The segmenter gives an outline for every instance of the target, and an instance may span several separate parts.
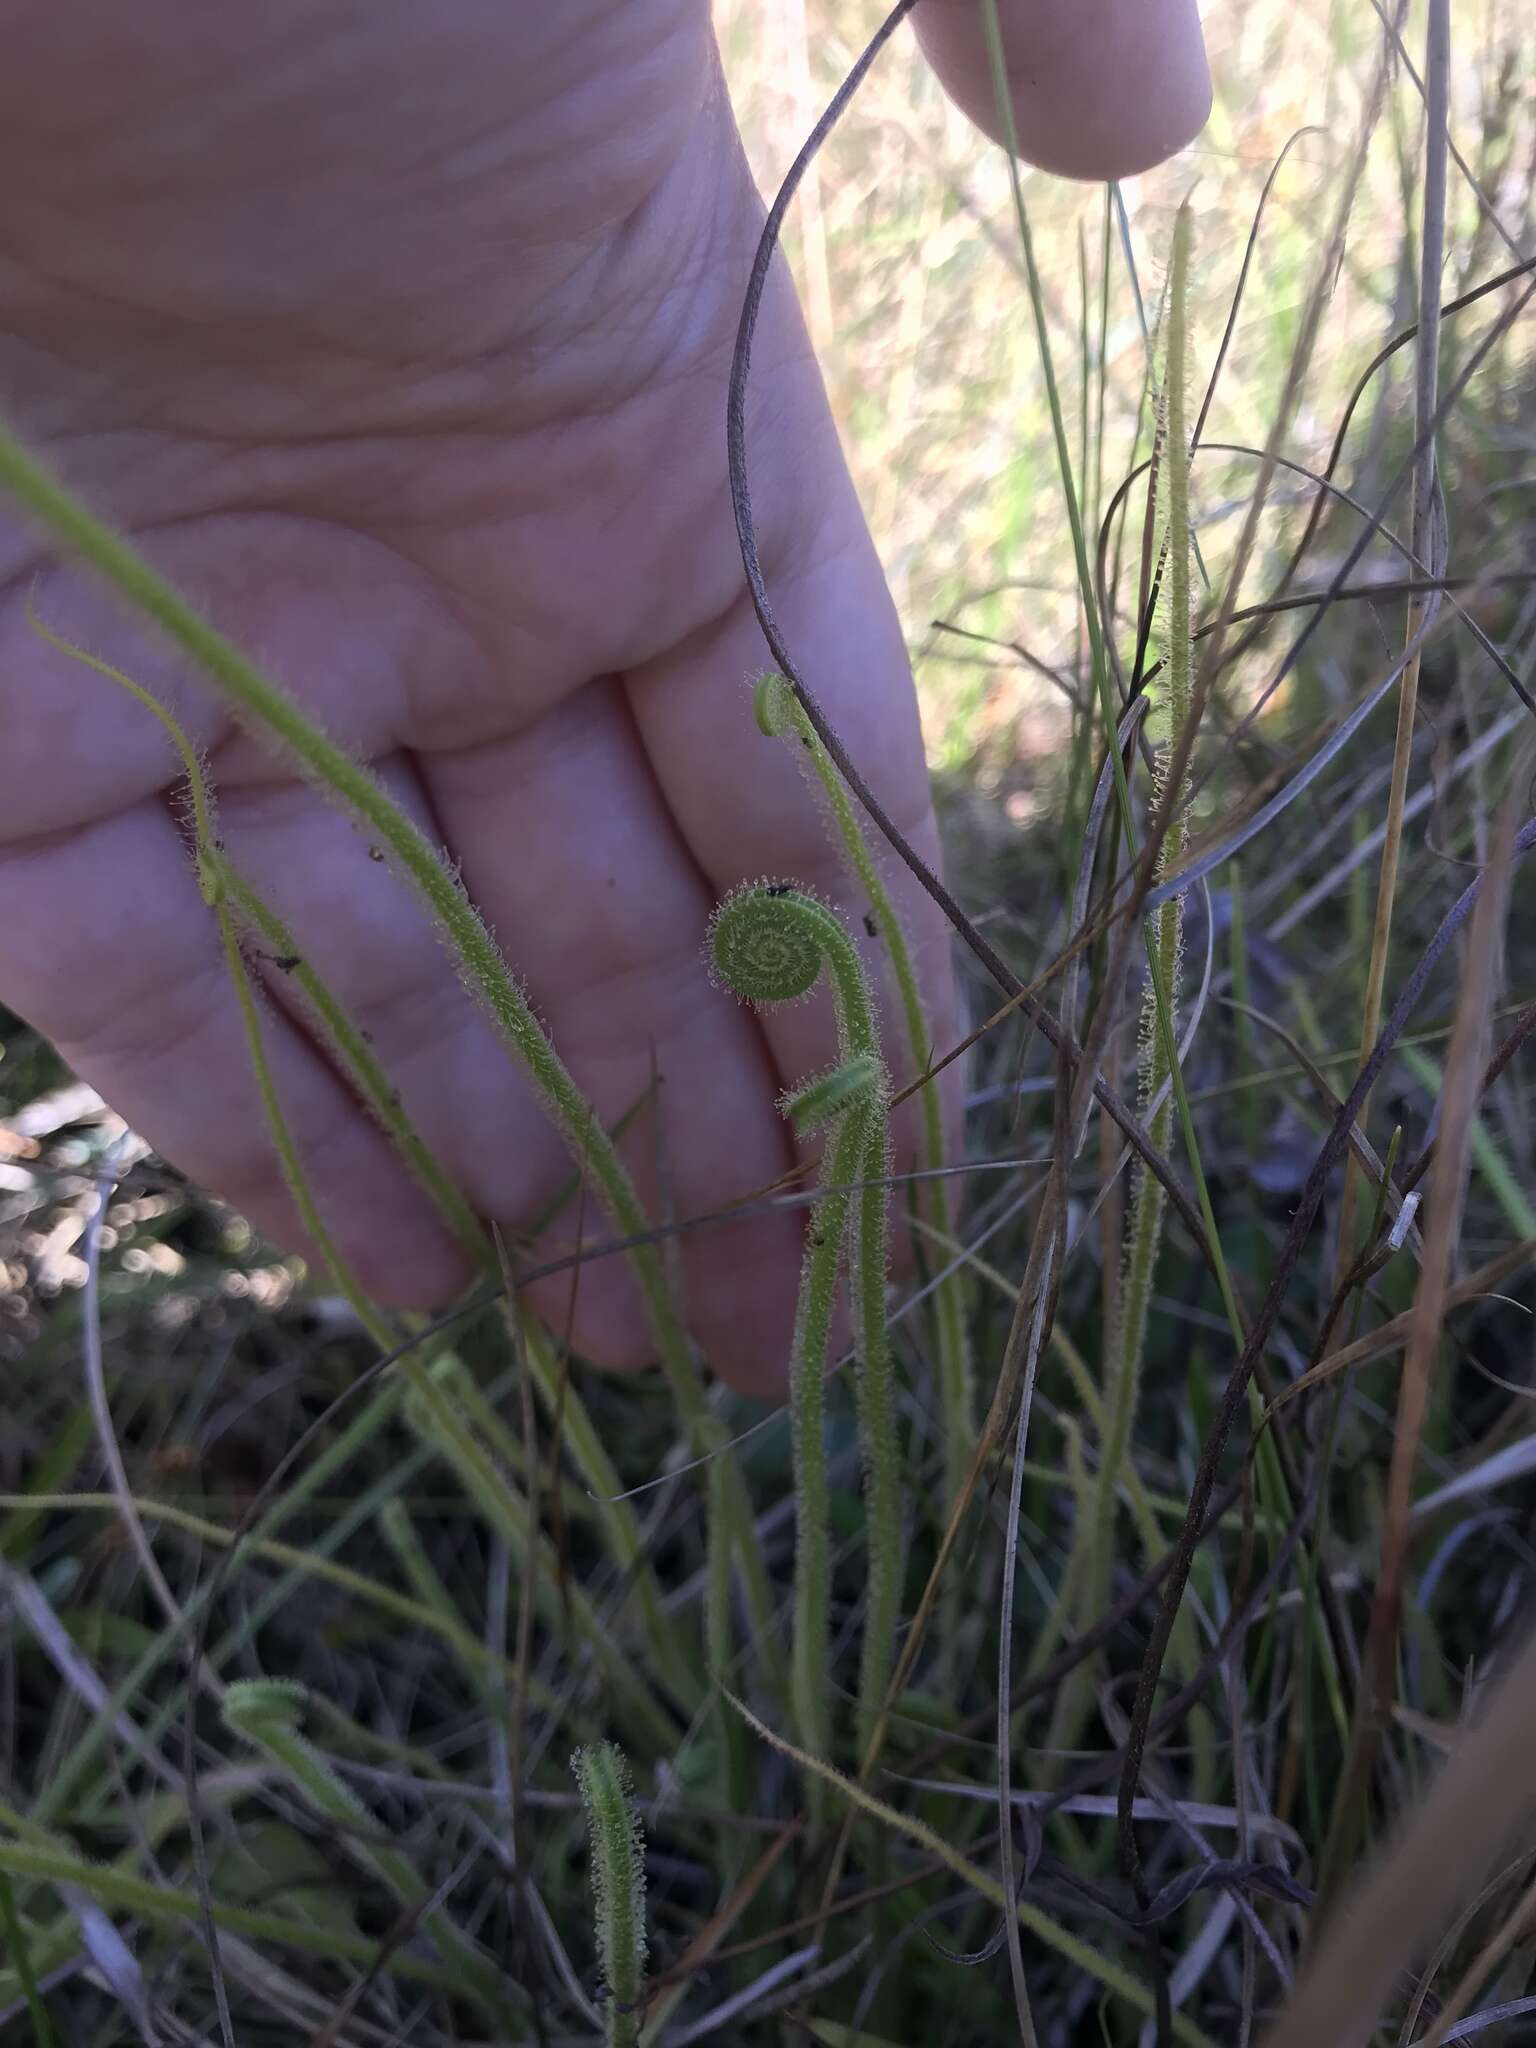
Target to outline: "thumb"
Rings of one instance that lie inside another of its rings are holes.
[[[1128,176],[1158,163],[1191,141],[1206,121],[1211,87],[1195,0],[996,0],[1020,154],[1039,167],[1075,178],[1105,179]],[[983,0],[921,0],[912,17],[924,52],[954,102],[992,138],[1005,141],[985,35]]]

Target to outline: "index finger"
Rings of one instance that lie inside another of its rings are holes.
[[[1211,90],[1196,0],[996,0],[1019,153],[1043,169],[1078,178],[1114,179],[1145,170],[1190,143],[1208,118]],[[912,19],[925,54],[952,99],[983,131],[1000,141],[1007,140],[988,51],[982,0],[920,0]]]

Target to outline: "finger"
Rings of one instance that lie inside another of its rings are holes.
[[[284,922],[301,957],[324,981],[372,1050],[419,1136],[477,1214],[516,1229],[552,1199],[571,1176],[569,1157],[502,1039],[453,971],[449,954],[418,898],[344,815],[304,782],[228,786],[220,796],[219,825],[229,859]],[[439,836],[419,782],[406,757],[396,754],[371,764],[374,774],[430,842]],[[299,986],[283,966],[257,955],[270,995],[305,1030],[312,1027]]]
[[[157,798],[93,825],[0,848],[0,889],[8,908],[0,926],[0,995],[56,1044],[64,1058],[182,1171],[221,1194],[276,1242],[303,1247],[305,1241],[261,1106],[244,1029],[213,917],[201,897],[178,830]],[[466,1262],[421,1195],[397,1170],[383,1136],[292,1022],[262,1004],[263,1041],[280,1101],[300,1152],[321,1217],[363,1290],[380,1301],[403,1304],[445,1300],[468,1277]]]
[[[201,516],[194,502],[168,528],[133,537],[149,562],[239,646],[256,650],[265,671],[297,686],[306,715],[356,759],[378,760],[424,730],[464,745],[486,721],[480,663],[466,648],[464,634],[424,588],[422,576],[382,544],[333,523],[318,537],[303,517]],[[274,741],[256,725],[241,725],[214,685],[169,641],[136,622],[119,597],[73,562],[59,562],[26,581],[27,553],[6,560],[4,513],[0,507],[0,581],[9,596],[0,609],[0,784],[0,830],[11,839],[56,832],[126,809],[180,777],[180,761],[160,723],[127,690],[66,649],[109,660],[168,710],[200,753],[215,763],[220,790],[249,781],[268,785],[287,770]],[[26,589],[26,606],[9,594]]]
[[[709,1213],[779,1179],[793,1160],[775,1102],[774,1072],[753,1019],[709,985],[702,951],[713,895],[678,838],[634,731],[622,688],[597,681],[514,737],[495,744],[430,756],[422,765],[430,800],[471,892],[517,967],[577,1084],[611,1125],[655,1084],[657,1101],[620,1143],[649,1214],[684,1219]],[[739,1386],[763,1393],[781,1388],[792,1328],[800,1243],[798,1219],[782,1211],[684,1234],[676,1258],[688,1321],[711,1364]],[[600,1363],[634,1363],[655,1357],[631,1273],[616,1259],[582,1270],[576,1317],[577,1347]]]
[[[572,1179],[571,1157],[496,1035],[460,987],[416,902],[351,829],[303,785],[272,781],[273,762],[237,734],[217,749],[222,824],[232,856],[272,900],[304,951],[375,1045],[421,1135],[477,1211],[518,1233]],[[757,1226],[753,1246],[734,1250],[747,1228],[713,1230],[683,1267],[731,1265],[731,1279],[699,1283],[703,1312],[695,1327],[708,1356],[743,1384],[776,1388],[782,1378],[798,1261],[797,1224],[781,1215]],[[176,766],[154,723],[120,691],[65,658],[49,656],[69,711],[48,733],[84,787],[62,822],[73,826],[91,806],[155,788]],[[572,1334],[579,1349],[603,1363],[641,1363],[655,1354],[625,1260],[610,1257],[583,1267]],[[744,1169],[754,1147],[731,1153],[731,1171],[688,1174],[668,1191],[669,1212],[685,1217],[775,1179],[789,1162],[774,1120],[772,1074],[747,1025],[745,1038],[754,1048],[754,1115],[765,1133],[752,1176]],[[220,1178],[218,1145],[189,1146],[151,1095],[112,1082],[115,1098],[194,1173],[202,1173],[284,1242],[297,1241],[290,1209]],[[710,899],[701,888],[681,939],[679,972],[693,993],[699,1032],[713,1030],[728,1006],[709,989],[700,951]],[[324,703],[327,725],[367,753],[385,730],[390,692],[371,688]],[[413,1307],[441,1300],[444,1283],[431,1261],[417,1281],[408,1262],[385,1260],[380,1273],[380,1297]],[[644,1038],[608,1098],[610,1118],[623,1117],[651,1085],[650,1049]],[[630,1142],[648,1172],[650,1213],[657,1216],[667,1146],[643,1118]],[[549,922],[552,903],[580,904],[580,894],[546,872],[520,915],[536,934]],[[569,1250],[578,1225],[586,1239],[607,1235],[612,1224],[590,1203],[563,1216],[546,1249]],[[48,806],[19,822],[35,833],[58,814],[59,775],[16,779],[21,803],[48,789]],[[387,1203],[416,1199],[399,1164],[388,1155],[369,1185]],[[562,1329],[569,1317],[569,1283],[559,1277],[533,1293],[535,1302]],[[49,611],[90,644],[110,638],[111,621],[88,616],[88,631],[52,591]],[[491,866],[524,861],[527,847],[504,818],[487,853]],[[176,665],[140,661],[130,663],[170,695],[184,679]],[[601,763],[588,783],[570,791],[577,807],[600,808],[608,794]],[[269,991],[307,1034],[291,983],[273,971]],[[421,797],[387,769],[396,794],[436,838]],[[732,1112],[718,1101],[709,1120],[715,1147],[724,1153]],[[683,1067],[706,1075],[714,1068],[689,1052]],[[203,702],[190,688],[184,712],[195,718]],[[526,971],[526,949],[512,937],[513,960]],[[199,736],[219,741],[220,728],[198,726]],[[283,614],[261,636],[269,649]],[[36,655],[18,624],[22,652]],[[494,789],[479,808],[496,809]]]
[[[1186,145],[1199,133],[1209,113],[1211,89],[1196,0],[996,0],[1018,149],[1032,163],[1065,176],[1096,179],[1122,178],[1151,167]],[[956,104],[993,139],[1006,141],[1006,126],[999,112],[980,0],[921,0],[912,17],[925,54]]]
[[[419,1135],[477,1212],[519,1235],[571,1181],[577,1163],[492,1025],[452,974],[441,942],[414,898],[345,820],[304,784],[229,789],[221,802],[221,829],[232,861],[256,883],[371,1044]],[[616,820],[626,801],[623,769],[611,745],[586,746],[575,714],[526,742],[435,759],[430,772],[446,809],[467,882],[490,897],[484,906],[564,1054],[575,1038],[579,1081],[617,1123],[657,1078],[679,1132],[647,1113],[637,1119],[626,1146],[655,1217],[662,1171],[681,1147],[685,1168],[665,1190],[671,1208],[684,1217],[750,1190],[741,1152],[733,1147],[728,1176],[686,1169],[699,1100],[717,1063],[713,1041],[677,1054],[686,1079],[672,1075],[672,1046],[648,1026],[644,1007],[601,999],[605,977],[619,978],[624,910],[596,875],[584,881],[569,834],[590,848],[610,823],[642,845],[654,818]],[[781,1377],[795,1257],[793,1226],[778,1218],[769,1232],[776,1325],[748,1301],[740,1230],[709,1234],[682,1256],[692,1324],[708,1358],[740,1383],[773,1388]],[[606,1257],[529,1289],[534,1306],[592,1362],[624,1368],[655,1360],[641,1296],[623,1258]],[[705,910],[692,901],[669,974],[680,1005],[703,1025],[713,1007],[698,946]],[[591,1195],[562,1212],[532,1257],[555,1256],[614,1230]],[[393,796],[434,840],[440,830],[414,772],[396,756],[375,767]],[[761,1182],[776,1177],[788,1163],[779,1143],[756,1162]],[[583,1047],[596,1035],[614,1042],[596,1075]],[[294,983],[269,969],[274,997],[297,1004]],[[626,883],[640,888],[646,857],[619,861]],[[573,748],[568,788],[551,764]],[[761,1070],[761,1047],[747,1048]]]

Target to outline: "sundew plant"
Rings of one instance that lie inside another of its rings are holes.
[[[1536,844],[1536,105],[1522,8],[1221,0],[1207,12],[1217,100],[1204,141],[1147,177],[1095,189],[1029,172],[944,106],[891,13],[731,0],[717,26],[756,172],[776,199],[742,301],[719,483],[763,636],[757,676],[719,676],[741,698],[744,777],[802,770],[826,830],[817,874],[745,875],[698,931],[699,1014],[799,1006],[823,1038],[777,1104],[796,1168],[711,1216],[650,1199],[453,866],[382,781],[2,420],[0,482],[10,504],[359,831],[415,898],[565,1150],[556,1251],[488,1227],[419,1131],[377,1046],[220,832],[220,781],[167,697],[66,634],[40,584],[28,616],[55,663],[85,663],[175,748],[180,821],[278,1169],[316,1253],[307,1269],[166,1168],[17,1021],[0,1012],[0,1339],[10,1428],[0,1480],[0,2044],[738,2044],[835,2048],[1516,2043],[1536,2024],[1532,1596],[1536,951],[1528,854]],[[778,266],[794,273],[919,676],[947,857],[941,878],[872,799],[759,551],[750,416],[760,295]],[[274,988],[298,1011],[469,1261],[473,1283],[432,1319],[381,1309],[349,1266],[271,1055]],[[680,1243],[782,1209],[804,1230],[799,1292],[779,1402],[728,1393],[688,1333],[677,1281]],[[628,1264],[659,1370],[604,1376],[526,1289],[602,1258]],[[945,1042],[897,904],[925,888],[947,921],[964,1025]]]

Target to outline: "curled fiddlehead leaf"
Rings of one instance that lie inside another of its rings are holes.
[[[807,997],[826,971],[832,983],[842,1057],[879,1053],[868,980],[847,931],[831,908],[789,883],[759,882],[736,890],[718,909],[710,927],[710,956],[717,975],[735,994],[755,1006],[770,1007]]]
[[[885,949],[894,982],[912,1071],[923,1075],[934,1057],[929,1026],[906,935],[847,787],[786,678],[769,671],[754,686],[754,714],[762,733],[788,742],[819,795],[851,877],[868,902],[867,933]],[[936,1362],[945,1433],[945,1501],[953,1499],[962,1484],[974,1441],[975,1392],[966,1303],[967,1275],[958,1267],[941,1278],[932,1295]],[[936,1083],[931,1078],[919,1093],[923,1136],[923,1163],[933,1177],[913,1194],[913,1214],[947,1259],[956,1240],[948,1192],[941,1174],[946,1152],[941,1101]]]
[[[854,1306],[861,1432],[866,1470],[869,1593],[860,1689],[861,1721],[877,1711],[891,1662],[898,1608],[901,1517],[891,1364],[885,1321],[890,1085],[880,1048],[868,980],[853,941],[833,910],[790,884],[762,882],[740,889],[721,906],[710,929],[710,955],[716,975],[742,999],[762,1007],[801,1000],[826,976],[832,990],[839,1044],[838,1064],[785,1097],[781,1105],[799,1130],[826,1129],[821,1194],[812,1218],[802,1273],[790,1367],[790,1398],[797,1515],[792,1700],[802,1741],[818,1757],[829,1754],[831,1736],[827,1658],[830,1598],[829,1508],[824,1436],[827,1351],[839,1274],[846,1259]],[[824,1796],[813,1779],[813,1804]]]

